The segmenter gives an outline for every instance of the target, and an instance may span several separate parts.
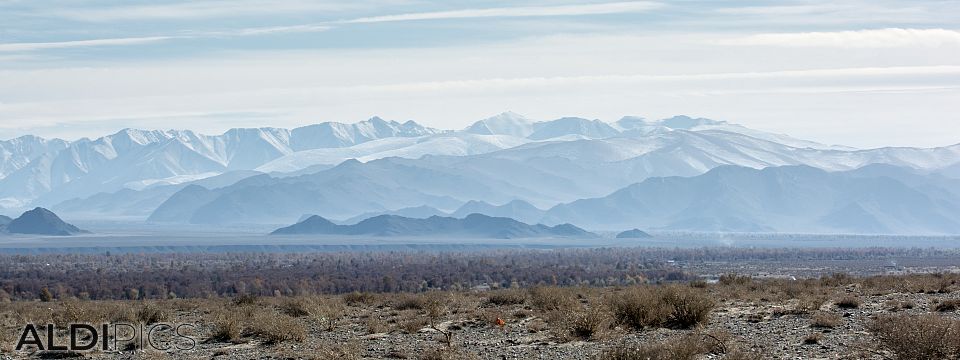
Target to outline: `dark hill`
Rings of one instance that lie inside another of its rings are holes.
[[[65,222],[52,212],[46,209],[39,207],[24,213],[19,217],[9,222],[6,227],[6,231],[10,233],[21,234],[50,235],[65,236],[86,232],[74,226]]]
[[[635,228],[635,229],[624,231],[617,234],[616,238],[624,239],[625,238],[650,238],[653,236],[641,230]]]
[[[340,235],[397,236],[464,236],[484,238],[513,238],[536,237],[593,237],[597,235],[569,224],[563,224],[551,227],[540,224],[531,225],[509,218],[495,217],[479,214],[471,214],[463,219],[435,216],[425,219],[416,219],[393,215],[381,215],[370,218],[353,225],[337,225],[319,216],[313,216],[299,223],[276,230],[271,234],[317,234]]]

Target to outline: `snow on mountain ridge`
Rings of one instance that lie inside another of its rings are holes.
[[[243,128],[231,129],[220,135],[201,135],[188,130],[152,130],[126,129],[93,140],[84,138],[70,143],[60,140],[51,140],[50,149],[29,150],[38,146],[27,147],[17,144],[34,136],[0,142],[0,159],[4,160],[0,169],[0,198],[6,204],[28,204],[39,199],[55,202],[105,191],[116,191],[128,184],[135,186],[181,176],[194,177],[222,173],[229,170],[250,170],[275,159],[295,152],[295,147],[314,148],[347,146],[386,137],[420,136],[442,132],[410,121],[403,123],[373,118],[356,124],[325,123],[310,125],[337,129],[342,137],[335,141],[302,131],[311,126],[291,130],[275,128]]]

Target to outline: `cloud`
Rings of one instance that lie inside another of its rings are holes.
[[[0,44],[0,52],[8,52],[29,51],[49,49],[76,48],[80,47],[107,46],[136,45],[163,41],[178,38],[175,36],[154,36],[150,37],[142,37],[120,38],[85,40],[54,42],[14,43]]]
[[[71,8],[46,11],[42,13],[73,20],[92,22],[102,22],[132,20],[148,20],[152,19],[167,20],[198,19],[243,16],[262,16],[266,14],[300,13],[311,12],[328,12],[364,8],[363,2],[331,1],[311,1],[289,0],[284,1],[262,0],[241,0],[217,1],[192,1],[170,4],[118,6],[106,7]]]
[[[0,44],[0,52],[25,51],[81,47],[135,45],[166,40],[211,37],[251,36],[290,33],[301,33],[325,31],[333,28],[335,24],[353,24],[425,20],[500,17],[566,16],[642,12],[661,7],[661,3],[643,1],[578,5],[513,7],[478,9],[415,13],[358,18],[334,22],[282,26],[246,28],[218,31],[184,32],[180,35],[84,40],[56,42],[16,43]],[[194,11],[197,6],[208,7],[210,3],[187,4],[139,7],[135,9],[114,9],[119,13],[105,12],[94,19],[109,19],[120,14],[133,17],[141,12],[152,13],[156,16],[164,17],[168,15],[172,16],[183,11]],[[228,11],[231,6],[227,7],[216,11]],[[196,16],[201,16],[205,11],[200,11]],[[247,9],[244,7],[233,10]]]
[[[21,52],[41,50],[71,48],[109,46],[115,46],[138,45],[176,39],[192,39],[199,38],[253,36],[289,33],[300,33],[319,32],[329,30],[331,26],[316,24],[301,25],[245,28],[232,30],[199,32],[188,32],[180,35],[100,39],[53,42],[15,43],[0,44],[0,52]]]
[[[916,29],[889,28],[884,29],[849,31],[789,33],[777,33],[759,34],[718,41],[723,45],[750,46],[814,47],[871,48],[883,48],[921,46],[927,47],[952,46],[960,45],[960,31],[943,29]]]
[[[625,13],[645,12],[662,7],[661,3],[645,1],[636,1],[632,2],[620,2],[579,5],[510,7],[426,12],[366,17],[342,21],[342,23],[368,23],[452,19],[499,17],[530,17],[591,15]]]
[[[836,4],[816,4],[814,5],[789,5],[767,6],[752,6],[742,7],[720,8],[715,11],[722,14],[739,15],[760,15],[765,16],[788,15],[802,15],[833,12],[847,8]]]
[[[268,27],[264,27],[244,28],[232,30],[219,31],[201,32],[193,33],[192,37],[234,36],[250,36],[293,33],[306,33],[327,31],[333,26],[322,24],[305,24],[303,25],[280,26]]]

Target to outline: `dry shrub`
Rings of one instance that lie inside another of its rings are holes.
[[[429,326],[431,321],[426,317],[422,316],[414,311],[409,313],[405,313],[403,317],[398,320],[398,324],[400,329],[409,334],[413,334],[418,332],[419,330]]]
[[[692,360],[696,359],[701,355],[707,354],[709,350],[707,343],[695,336],[685,336],[679,339],[655,343],[646,343],[637,345],[622,343],[604,351],[596,358],[599,360]]]
[[[342,295],[343,301],[348,305],[353,306],[370,305],[374,304],[377,300],[376,295],[370,293],[364,292],[358,292],[354,292]]]
[[[500,306],[521,305],[525,303],[527,299],[527,294],[525,291],[517,289],[508,289],[506,290],[500,290],[491,292],[486,298],[486,303],[495,306]]]
[[[957,311],[960,307],[960,299],[946,299],[948,300],[943,300],[939,302],[934,306],[934,310],[940,312],[950,312]]]
[[[706,294],[702,291],[683,287],[666,287],[661,292],[662,301],[666,302],[672,309],[672,311],[667,321],[668,326],[680,328],[689,328],[708,321],[710,313],[716,305],[714,301]]]
[[[827,298],[822,296],[809,295],[800,297],[796,307],[797,313],[809,313],[817,311],[827,302]]]
[[[136,313],[136,317],[139,322],[146,324],[153,324],[167,321],[169,317],[169,313],[158,304],[148,303],[141,306]]]
[[[123,302],[112,307],[108,310],[107,317],[111,322],[120,323],[134,323],[138,321],[139,315],[139,311],[128,302]]]
[[[856,297],[851,295],[847,295],[835,301],[835,306],[842,309],[855,309],[860,307],[861,303],[860,299]]]
[[[614,297],[609,301],[609,305],[613,313],[614,318],[619,322],[639,330],[649,326],[661,326],[672,310],[662,302],[656,292],[646,287],[635,287],[623,291]]]
[[[546,312],[560,310],[566,310],[571,309],[579,305],[577,297],[575,293],[569,289],[556,287],[534,287],[529,292],[529,297],[531,304],[535,309]]]
[[[616,319],[620,322],[636,329],[642,329],[649,326],[656,327],[689,328],[707,321],[710,313],[716,304],[702,290],[686,287],[672,286],[664,287],[637,287],[624,291],[610,301],[610,306]]]
[[[247,330],[253,335],[261,339],[268,344],[275,344],[287,341],[291,341],[302,342],[306,337],[306,331],[303,325],[294,318],[284,314],[271,311],[259,311],[254,314]]]
[[[393,297],[389,302],[390,306],[394,309],[399,310],[420,310],[424,308],[424,298],[418,295],[412,294],[400,294]]]
[[[335,299],[316,299],[313,305],[310,309],[309,314],[312,317],[327,331],[333,331],[343,317],[346,309],[343,303]]]
[[[896,316],[888,315],[879,317],[867,326],[882,347],[894,353],[897,359],[906,360],[935,359],[947,359],[960,357],[960,321],[949,319],[933,314],[916,316],[902,315]]]
[[[424,295],[421,299],[421,310],[425,311],[431,325],[435,325],[445,317],[449,310],[449,303],[450,297],[448,293],[436,291],[438,292],[431,292]]]
[[[609,311],[598,306],[595,306],[588,309],[579,309],[564,311],[554,311],[547,315],[551,324],[555,324],[559,331],[557,334],[561,340],[601,340],[608,334],[613,322]]]
[[[817,328],[833,328],[837,326],[841,322],[842,318],[840,315],[832,313],[824,312],[819,312],[812,318],[810,326]]]
[[[107,315],[105,311],[105,307],[100,304],[89,301],[69,300],[59,302],[58,307],[51,312],[51,321],[59,328],[66,328],[69,324],[76,323],[98,324],[106,320]]]
[[[243,306],[252,305],[256,304],[258,300],[257,296],[250,294],[243,294],[238,296],[233,299],[233,304],[237,306]]]
[[[349,340],[351,341],[342,342],[326,343],[311,349],[315,359],[326,359],[349,360],[359,360],[363,358],[362,354],[364,349],[361,343],[356,340]],[[291,359],[304,358],[302,353],[297,353],[287,358]]]
[[[390,328],[384,320],[378,316],[368,316],[364,321],[364,326],[369,334],[385,333],[391,330]]]
[[[213,324],[213,332],[211,335],[210,339],[216,341],[238,343],[242,342],[242,336],[244,328],[243,319],[239,313],[225,311],[217,314],[214,319]]]
[[[281,301],[278,307],[282,313],[292,317],[302,317],[310,315],[311,309],[314,305],[309,299],[303,298],[286,298]]]

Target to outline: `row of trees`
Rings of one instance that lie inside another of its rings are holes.
[[[537,285],[567,285],[614,286],[650,282],[687,280],[693,278],[690,263],[741,260],[792,261],[835,259],[883,259],[898,257],[960,258],[956,250],[918,249],[760,249],[734,248],[682,249],[631,248],[607,248],[603,249],[509,250],[467,252],[217,253],[58,255],[0,255],[0,299],[24,300],[68,298],[97,299],[124,299],[233,296],[241,294],[272,295],[330,294],[352,292],[415,292],[433,289],[460,290],[478,286],[503,287],[527,287]]]

